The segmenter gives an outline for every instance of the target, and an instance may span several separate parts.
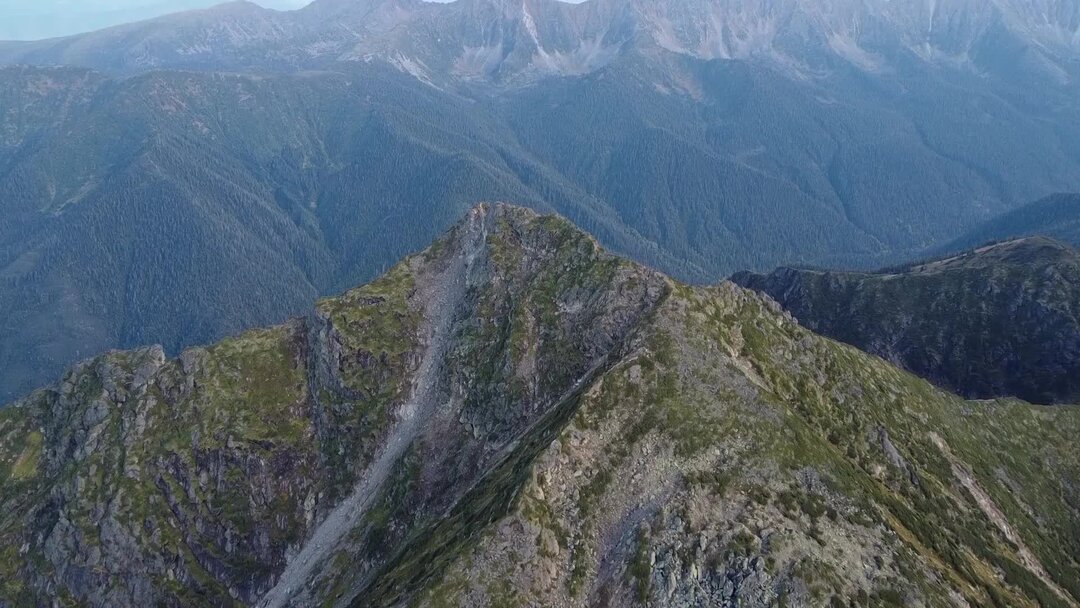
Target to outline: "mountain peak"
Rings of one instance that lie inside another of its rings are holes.
[[[964,403],[857,351],[811,334],[760,297],[729,284],[695,289],[609,255],[565,220],[504,204],[474,206],[443,238],[366,285],[320,302],[312,314],[277,327],[255,330],[167,359],[160,349],[109,353],[72,369],[62,380],[0,413],[0,542],[13,549],[0,562],[0,602],[23,606],[57,595],[90,605],[291,606],[493,605],[501,597],[523,605],[570,605],[601,595],[612,607],[693,605],[708,597],[748,606],[856,602],[925,607],[1001,596],[1010,605],[1033,604],[1051,594],[1067,602],[1078,578],[1069,545],[1080,409],[1039,410],[1022,403]],[[1009,564],[1000,576],[984,576],[967,561],[952,562],[927,549],[947,537],[958,560]],[[1038,475],[1017,453],[1038,445]],[[926,488],[970,489],[927,496]],[[1021,495],[1026,509],[1001,507]]]
[[[420,4],[425,0],[315,0],[300,10],[306,12],[315,13],[325,17],[339,16],[345,13],[356,15],[361,15],[385,6],[401,4]]]

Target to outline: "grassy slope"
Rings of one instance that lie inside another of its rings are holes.
[[[252,331],[167,362],[152,350],[107,354],[76,367],[62,382],[0,412],[0,532],[6,548],[0,596],[18,604],[32,601],[24,582],[31,572],[48,577],[56,576],[39,540],[23,546],[29,529],[55,530],[60,520],[80,529],[64,559],[93,571],[88,588],[102,590],[133,584],[128,574],[145,571],[167,598],[185,605],[219,605],[233,602],[229,588],[259,583],[283,563],[285,548],[303,539],[316,493],[329,499],[352,484],[360,463],[370,455],[389,409],[407,378],[408,353],[414,337],[406,301],[410,276],[406,263],[379,281],[320,304],[357,358],[377,364],[343,366],[348,395],[327,392],[321,402],[328,411],[315,417],[308,395],[306,336],[299,323]],[[98,529],[107,523],[121,528],[134,544],[123,563],[99,563],[102,539]],[[131,382],[145,364],[150,383],[133,389]],[[317,440],[317,419],[332,440]],[[49,491],[63,495],[52,505],[47,498]]]
[[[999,244],[934,261],[871,273],[782,269],[766,277],[743,273],[734,278],[738,283],[768,292],[804,323],[819,332],[894,361],[917,374],[962,395],[979,398],[1009,395],[1040,403],[1073,403],[1080,395],[1075,354],[1080,338],[1080,253],[1070,247],[1045,238],[1031,238]]]
[[[1078,596],[1077,531],[1080,465],[1071,440],[1080,424],[1080,412],[1072,408],[1049,409],[1012,401],[966,403],[856,350],[813,335],[765,307],[760,300],[725,286],[714,290],[680,289],[656,322],[650,344],[593,385],[577,414],[539,461],[521,499],[507,517],[490,528],[477,549],[464,555],[420,600],[423,605],[582,605],[608,598],[663,601],[663,577],[655,576],[657,558],[674,545],[690,552],[698,536],[714,540],[698,561],[713,565],[732,553],[761,556],[773,576],[772,601],[798,592],[805,603],[820,604],[832,597],[876,605],[898,602],[948,606],[950,590],[974,605],[1074,605]],[[1049,585],[1024,566],[1017,544],[1007,539],[957,480],[968,470],[1048,574]],[[880,441],[883,428],[900,459],[891,462]],[[861,576],[862,565],[881,559],[873,576]]]

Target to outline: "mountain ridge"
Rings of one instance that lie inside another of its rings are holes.
[[[742,272],[731,278],[738,284],[768,294],[813,330],[858,347],[969,398],[1015,396],[1042,403],[1076,403],[1080,398],[1075,379],[1080,368],[1080,290],[1080,251],[1049,238],[1036,236],[1004,241],[936,259],[867,273],[783,268],[766,275]]]
[[[1030,235],[1045,235],[1068,243],[1075,247],[1080,247],[1080,195],[1063,193],[1044,198],[992,219],[946,246],[946,250],[959,250],[971,248],[988,242]]]
[[[854,602],[878,606],[916,605],[1075,606],[1080,595],[1073,561],[1079,465],[1070,443],[1080,423],[1077,408],[1042,408],[1014,401],[964,402],[854,349],[814,336],[768,300],[731,284],[693,288],[611,255],[565,220],[507,206],[481,206],[430,248],[406,259],[374,282],[320,302],[314,314],[274,328],[255,330],[168,361],[159,348],[108,354],[79,365],[60,382],[0,411],[0,604],[20,605],[55,596],[90,606],[261,604],[297,558],[332,543],[320,568],[283,593],[292,605],[590,605],[603,598],[612,605],[813,605]],[[374,487],[367,505],[334,535],[316,533],[367,479]],[[433,390],[434,406],[411,407],[416,390]],[[384,475],[372,473],[385,453],[393,464]],[[421,431],[401,435],[414,419]]]
[[[44,382],[87,353],[157,341],[171,353],[300,313],[316,298],[372,278],[402,255],[429,242],[478,200],[509,200],[569,217],[614,250],[685,280],[710,283],[741,269],[760,271],[793,264],[874,268],[922,256],[985,221],[1052,192],[1080,190],[1080,97],[1061,52],[998,24],[999,6],[949,1],[926,19],[903,22],[878,1],[856,10],[848,0],[823,4],[821,14],[788,0],[770,4],[747,0],[686,3],[598,1],[581,4],[462,2],[450,4],[342,3],[277,14],[239,5],[57,41],[3,47],[0,63],[77,64],[90,68],[26,66],[0,68],[0,188],[0,307],[11,312],[0,333],[0,395],[11,397]],[[1059,23],[1067,34],[1072,4],[1029,6],[1016,23]],[[966,60],[941,59],[955,30]],[[919,40],[931,19],[939,38],[927,53]],[[857,44],[850,42],[852,22],[860,25]]]
[[[397,0],[354,2],[318,0],[296,11],[279,12],[240,2],[113,29],[137,35],[142,50],[110,59],[94,56],[111,32],[77,35],[58,42],[8,44],[6,63],[24,60],[69,63],[122,71],[200,65],[183,55],[216,54],[239,66],[297,69],[312,61],[358,60],[378,56],[393,63],[395,54],[430,80],[447,68],[430,72],[436,61],[458,64],[458,76],[491,77],[495,72],[474,72],[463,65],[476,61],[506,63],[498,72],[524,72],[586,73],[605,65],[627,45],[708,59],[768,59],[808,76],[816,67],[802,55],[808,45],[871,73],[885,67],[884,58],[874,47],[877,40],[861,41],[862,30],[883,33],[919,60],[964,63],[990,52],[986,39],[997,36],[1020,47],[1026,67],[1065,83],[1077,77],[1067,58],[1080,52],[1080,6],[1073,0],[1050,1],[1038,6],[1012,0],[979,3],[951,0],[929,7],[920,2],[836,0],[811,8],[791,0],[766,5],[758,0],[701,1],[676,8],[656,0],[595,0],[574,4],[556,1],[460,0],[450,3]],[[191,51],[176,55],[165,46],[153,47],[154,29],[169,25],[194,27],[189,34],[200,43],[173,45]],[[246,48],[261,48],[262,58],[244,58]],[[306,41],[301,49],[283,50],[289,40]],[[427,46],[426,50],[410,44],[410,29],[421,37],[412,40]],[[485,34],[474,29],[481,24],[494,29]],[[248,21],[235,21],[238,10]]]

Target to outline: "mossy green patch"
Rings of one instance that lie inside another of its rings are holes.
[[[197,390],[192,399],[198,413],[195,425],[201,432],[201,448],[224,444],[229,439],[285,445],[301,445],[309,432],[309,422],[295,411],[306,390],[303,362],[298,360],[291,343],[293,328],[288,325],[269,329],[252,331],[235,338],[227,339],[206,350],[200,362],[201,368],[196,381]],[[183,431],[190,433],[190,426]]]
[[[342,387],[329,387],[316,396],[327,411],[333,432],[319,445],[332,477],[324,481],[331,499],[352,485],[356,472],[371,455],[379,438],[388,425],[393,406],[407,397],[409,375],[420,346],[420,329],[423,311],[412,305],[411,299],[416,288],[416,278],[412,268],[413,260],[406,260],[372,283],[320,302],[317,309],[329,320],[335,337],[341,342],[341,359],[338,363]]]
[[[410,309],[409,301],[415,289],[415,278],[409,260],[395,266],[380,278],[364,286],[347,292],[341,296],[324,300],[318,304],[318,310],[327,315],[341,339],[344,352],[366,354],[377,360],[388,360],[398,371],[405,371],[405,358],[416,349],[418,327],[421,320],[422,311]],[[374,391],[373,383],[380,379],[364,373],[367,361],[358,360],[355,365],[344,364],[343,374],[345,382],[357,390]]]
[[[17,481],[25,481],[35,476],[38,472],[38,466],[41,456],[44,437],[39,431],[33,431],[27,435],[24,446],[22,450],[12,466],[10,475],[12,480]]]

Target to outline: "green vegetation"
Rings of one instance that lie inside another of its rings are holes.
[[[342,340],[342,346],[349,352],[365,353],[380,363],[386,361],[385,365],[395,366],[399,373],[405,369],[405,359],[414,351],[421,311],[410,309],[409,300],[415,287],[414,278],[408,262],[402,262],[374,282],[336,297],[321,301],[317,308],[328,316]],[[366,373],[364,366],[366,362],[361,359],[355,363],[347,360],[342,371],[344,381],[353,389],[375,393],[377,379]]]
[[[296,415],[296,409],[306,390],[303,362],[298,360],[289,341],[294,339],[292,327],[281,327],[269,330],[256,330],[234,339],[227,339],[206,350],[199,384],[200,390],[195,399],[213,407],[207,407],[199,418],[206,439],[213,438],[224,443],[229,432],[237,434],[237,438],[256,443],[269,442],[297,446],[305,441],[308,423]]]
[[[868,273],[780,269],[768,276],[744,273],[734,277],[738,283],[769,294],[811,329],[890,360],[940,386],[969,398],[1015,396],[1038,403],[1072,403],[1080,401],[1080,361],[1073,354],[1080,342],[1080,251],[1041,237],[1009,242],[924,263]],[[758,338],[751,327],[743,326],[744,337],[751,347]]]
[[[479,484],[467,493],[446,518],[423,526],[414,531],[379,575],[364,601],[371,606],[392,605],[424,588],[437,582],[452,564],[472,549],[471,540],[488,526],[514,510],[519,503],[522,487],[530,474],[533,463],[567,421],[577,406],[581,395],[579,390],[551,409],[548,415],[521,440],[518,448],[480,480]],[[432,593],[437,596],[442,592],[436,590]]]
[[[1039,235],[1053,238],[1080,248],[1080,194],[1061,193],[1049,196],[998,216],[980,225],[943,248],[946,252],[961,251],[985,245],[992,242],[1027,236]]]
[[[1068,607],[1080,597],[1080,534],[1077,530],[1080,412],[1008,400],[967,402],[849,346],[813,335],[754,294],[730,284],[693,288],[610,257],[564,221],[505,207],[484,208],[489,250],[477,255],[476,281],[456,301],[438,379],[439,399],[352,529],[344,532],[311,589],[327,606],[354,600],[367,606],[568,605],[604,598],[658,604],[736,593],[744,605],[947,606],[955,596],[977,606]],[[0,598],[19,605],[49,585],[59,601],[80,602],[106,588],[125,598],[136,583],[161,602],[194,605],[254,604],[296,549],[386,445],[392,420],[430,340],[424,312],[447,261],[463,253],[454,232],[433,249],[405,261],[374,283],[320,303],[313,318],[240,335],[169,361],[156,349],[104,355],[73,369],[62,382],[0,413]]]
[[[38,472],[38,465],[41,458],[43,439],[43,435],[38,431],[32,431],[26,436],[24,441],[25,445],[22,449],[11,468],[10,473],[11,480],[16,482],[25,481],[35,476]]]
[[[330,464],[330,477],[325,484],[332,498],[352,486],[356,474],[371,456],[388,424],[392,407],[407,397],[408,377],[420,338],[421,311],[411,303],[415,282],[410,260],[406,260],[372,283],[318,303],[318,310],[328,318],[334,333],[331,339],[339,339],[345,355],[338,364],[341,386],[329,385],[318,397],[326,409],[334,431],[321,444],[323,457]]]
[[[1031,72],[984,77],[964,69],[943,79],[937,67],[874,71],[911,94],[882,96],[883,81],[846,71],[825,82],[793,80],[788,72],[741,61],[708,61],[686,74],[642,60],[606,65],[605,77],[551,79],[558,86],[480,87],[466,97],[420,81],[381,61],[295,65],[276,61],[307,54],[277,25],[273,37],[209,53],[165,53],[130,45],[162,34],[105,35],[99,42],[4,46],[0,57],[19,66],[0,68],[1,148],[4,229],[0,237],[0,306],[9,321],[0,330],[0,399],[10,399],[50,380],[87,353],[161,342],[170,353],[303,313],[315,299],[371,279],[411,252],[421,249],[478,201],[503,200],[561,212],[611,248],[684,279],[708,283],[741,268],[765,269],[793,261],[861,267],[902,261],[1027,198],[1080,187],[1080,162],[1067,142],[1078,141],[1075,92],[1056,84],[1031,89]],[[203,29],[185,22],[162,48],[201,48]],[[460,33],[444,33],[404,51],[441,50]],[[419,28],[425,35],[473,20],[448,19]],[[97,68],[27,67],[27,63],[67,64],[74,60]],[[832,65],[836,58],[814,54],[806,65]],[[351,30],[335,19],[325,24],[335,36]],[[453,62],[444,55],[426,63],[434,71]],[[336,41],[321,48],[352,48],[356,41]],[[247,14],[229,23],[245,30]],[[302,38],[309,43],[312,23],[305,22]],[[657,72],[669,76],[642,88]]]
[[[816,464],[825,470],[837,488],[868,501],[863,509],[885,509],[885,520],[903,537],[910,537],[928,562],[942,568],[945,579],[962,580],[959,589],[977,588],[972,602],[1011,605],[1021,602],[1015,591],[1052,606],[1060,602],[1031,571],[1015,567],[1014,550],[966,492],[952,490],[958,484],[949,457],[932,442],[936,432],[943,435],[948,446],[973,472],[997,504],[1036,549],[1056,585],[1072,586],[1080,574],[1077,563],[1068,557],[1075,541],[1069,523],[1076,515],[1058,498],[1066,479],[1080,471],[1080,461],[1069,447],[1068,433],[1077,426],[1077,412],[1070,408],[1051,410],[1014,402],[965,403],[934,390],[928,384],[845,347],[816,338],[807,341],[808,332],[791,323],[780,325],[753,301],[746,303],[756,311],[729,316],[769,323],[753,331],[759,340],[743,342],[743,348],[778,399],[791,413],[788,439],[777,456],[794,469]],[[829,510],[816,496],[782,491],[777,500],[789,512],[797,508],[815,520]],[[903,450],[904,470],[889,461],[877,437],[881,428],[888,428],[891,442]],[[1046,462],[1037,454],[1053,454],[1057,476],[1031,470],[1031,463]],[[1047,523],[1064,535],[1051,539],[1034,524],[1033,518]],[[1007,588],[983,573],[994,568],[1004,571]],[[1016,480],[1012,489],[1000,481],[1001,474]]]

